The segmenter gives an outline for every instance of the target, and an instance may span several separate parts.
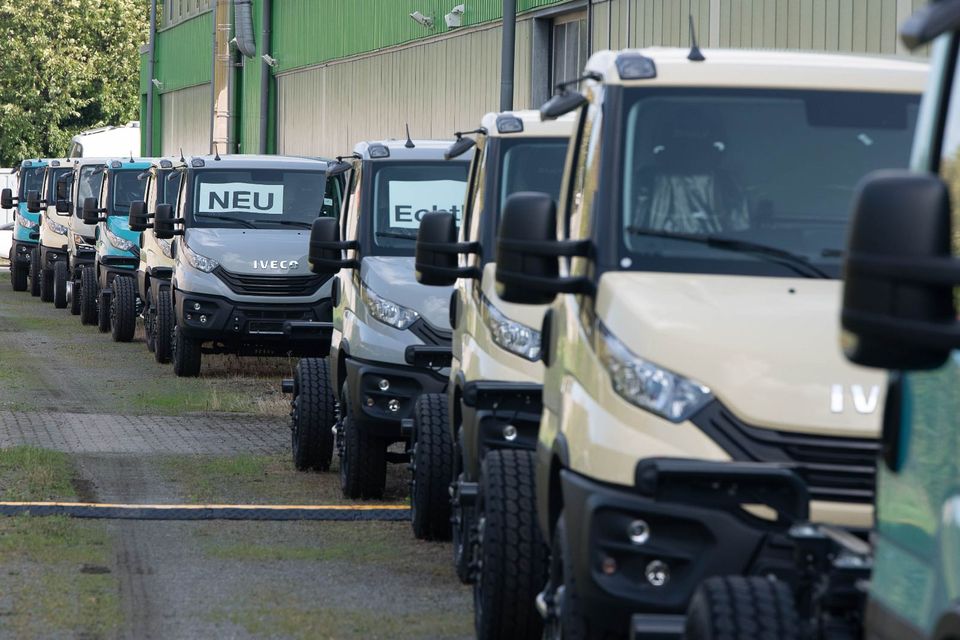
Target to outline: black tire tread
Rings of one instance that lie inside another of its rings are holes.
[[[11,265],[10,270],[12,287],[14,291],[26,291],[28,286],[28,266],[18,260],[12,259],[13,252],[11,249]]]
[[[800,640],[799,619],[791,589],[783,582],[762,577],[724,576],[707,578],[698,588],[689,604],[685,633],[688,640]]]
[[[41,265],[39,247],[30,250],[29,281],[29,291],[32,297],[36,297],[40,296],[41,270]]]
[[[355,499],[359,498],[374,499],[383,498],[386,482],[386,442],[369,434],[350,419],[347,404],[349,398],[347,384],[344,383],[341,398],[341,414],[344,445],[343,458],[341,462],[341,489],[345,497]]]
[[[81,276],[80,280],[81,286],[79,291],[75,291],[74,295],[80,295],[80,315],[82,324],[87,325],[92,325],[97,323],[98,316],[97,305],[97,293],[98,285],[93,267],[88,266],[81,268]]]
[[[133,338],[136,327],[136,283],[132,277],[119,276],[114,278],[112,285],[112,296],[111,331],[113,340],[117,342],[130,342]]]
[[[201,343],[193,339],[188,338],[182,335],[180,331],[175,330],[174,335],[174,339],[175,345],[173,349],[172,358],[173,368],[177,377],[195,377],[199,375],[202,360]]]
[[[54,297],[53,284],[53,270],[41,267],[40,272],[40,300],[43,302],[53,302]]]
[[[174,315],[172,302],[168,288],[162,287],[157,290],[156,303],[156,310],[153,329],[154,339],[154,358],[157,363],[167,363],[171,360],[173,335]]]
[[[415,440],[412,490],[411,495],[412,513],[411,524],[416,538],[428,540],[449,540],[452,536],[450,519],[451,509],[449,491],[453,470],[454,445],[448,423],[448,400],[446,394],[422,394],[416,401],[413,413]]]
[[[54,263],[53,272],[53,302],[55,308],[62,309],[67,307],[66,286],[69,275],[68,272],[68,266],[64,260],[59,260]]]
[[[303,358],[298,361],[295,373],[295,394],[292,402],[292,450],[295,468],[302,471],[307,470],[328,471],[331,465],[335,441],[332,430],[336,422],[336,399],[331,385],[329,361],[325,358]]]

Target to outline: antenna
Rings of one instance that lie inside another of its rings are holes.
[[[404,146],[409,149],[416,147],[411,138],[409,126],[407,122],[406,126],[406,134],[407,138],[406,142]]]
[[[183,152],[182,147],[179,148],[180,154],[180,162],[185,163],[185,158]]]
[[[134,161],[134,156],[132,150],[130,152],[130,161],[132,164],[135,160]]]
[[[697,43],[696,35],[692,13],[689,16],[689,31],[691,43],[691,48],[687,58],[688,60],[696,62],[701,62],[706,60],[705,56],[701,52]]]
[[[214,160],[216,161],[220,161],[221,159],[218,149],[218,143],[214,142]]]

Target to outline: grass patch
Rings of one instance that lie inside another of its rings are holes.
[[[75,470],[67,454],[30,446],[18,446],[12,448],[0,450],[0,498],[7,501],[71,500],[77,498],[71,482],[75,474]]]
[[[15,637],[47,637],[67,634],[77,637],[102,637],[116,630],[120,624],[121,616],[116,579],[111,573],[83,572],[84,567],[108,567],[112,553],[110,539],[101,522],[74,520],[64,517],[37,518],[23,516],[0,520],[0,563],[7,574],[16,577],[0,580],[0,599],[13,605],[3,618]]]

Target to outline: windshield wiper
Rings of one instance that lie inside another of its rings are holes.
[[[207,219],[213,219],[226,222],[230,222],[238,224],[247,228],[253,229],[258,228],[248,220],[227,216],[214,215],[204,214],[200,214],[195,217]]]
[[[401,232],[389,231],[379,231],[374,234],[378,237],[412,240],[417,240],[417,234],[406,234]]]
[[[632,234],[641,236],[665,238],[701,244],[718,249],[766,257],[793,270],[804,277],[830,279],[828,274],[809,262],[807,258],[784,249],[753,242],[711,235],[705,235],[657,230],[642,227],[630,226],[626,230]]]
[[[302,221],[285,220],[267,219],[258,219],[257,222],[265,222],[282,225],[289,226],[296,226],[302,228],[308,229],[312,228],[312,224],[308,222]]]

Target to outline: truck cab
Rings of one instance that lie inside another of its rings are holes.
[[[107,158],[88,158],[74,159],[73,173],[68,177],[66,207],[70,213],[66,223],[69,229],[68,236],[68,259],[67,302],[71,314],[80,316],[81,324],[92,325],[97,323],[97,294],[95,265],[96,261],[96,223],[88,224],[83,220],[83,205],[87,198],[98,198],[105,174]],[[82,286],[85,279],[89,282],[86,291]],[[85,277],[83,271],[88,268],[89,271]]]
[[[68,159],[49,159],[45,168],[43,181],[40,190],[27,192],[27,212],[39,214],[39,252],[40,262],[39,279],[40,299],[45,302],[54,302],[56,308],[63,308],[67,307],[66,290],[68,228],[60,218],[69,216],[69,212],[59,212],[57,208],[57,185],[73,172],[73,162]],[[63,263],[62,267],[56,266]]]
[[[579,119],[559,201],[537,194],[517,194],[506,204],[499,232],[496,273],[500,296],[514,303],[551,304],[543,322],[542,358],[546,367],[536,466],[536,497],[539,526],[551,542],[551,573],[537,604],[549,628],[557,634],[635,636],[683,630],[685,611],[694,589],[706,576],[727,574],[796,577],[788,524],[808,516],[865,537],[872,523],[875,462],[887,376],[845,361],[836,350],[843,250],[849,218],[848,201],[862,175],[878,167],[905,166],[928,68],[921,62],[764,51],[702,51],[696,48],[601,51],[588,60],[581,93],[567,89],[542,107],[544,118],[575,111]]]
[[[14,291],[25,291],[29,288],[31,295],[40,296],[40,278],[35,276],[27,281],[32,271],[39,275],[40,267],[40,257],[38,248],[40,227],[39,214],[27,211],[27,194],[31,191],[40,191],[42,185],[46,161],[41,159],[25,159],[20,163],[17,173],[17,189],[4,188],[0,197],[0,206],[5,209],[16,208],[14,218],[13,238],[9,256],[11,279]]]
[[[339,178],[328,187],[326,162],[307,158],[235,154],[191,157],[175,169],[182,173],[175,212],[172,203],[158,204],[153,218],[154,234],[159,240],[171,240],[171,252],[175,260],[171,281],[175,321],[171,360],[177,376],[198,376],[204,353],[231,353],[241,355],[311,355],[319,344],[329,344],[329,332],[323,329],[332,319],[331,276],[310,273],[306,253],[311,225],[318,216],[337,218],[341,195]]]
[[[416,264],[418,278],[422,283],[455,287],[449,307],[454,328],[451,369],[446,393],[421,396],[414,414],[414,449],[411,467],[412,522],[415,535],[422,538],[453,538],[456,569],[461,580],[475,587],[476,631],[479,638],[536,636],[541,625],[532,602],[545,577],[545,546],[534,525],[532,458],[539,422],[543,366],[540,360],[540,324],[545,308],[511,304],[497,296],[494,285],[495,239],[503,203],[513,193],[535,191],[557,197],[574,121],[572,116],[543,123],[535,110],[485,114],[477,130],[459,135],[448,156],[476,145],[462,224],[458,229],[451,215],[431,214],[420,228]],[[502,552],[502,547],[511,547],[534,572],[514,581],[517,569]],[[525,515],[510,516],[505,509],[518,510]]]
[[[331,428],[335,429],[342,493],[349,498],[377,498],[383,496],[388,462],[409,463],[408,453],[387,451],[396,442],[409,446],[409,431],[403,428],[421,394],[442,392],[446,385],[451,335],[448,308],[451,290],[421,286],[414,278],[413,257],[419,223],[428,212],[443,210],[459,213],[464,197],[470,156],[449,163],[442,158],[449,141],[409,140],[368,141],[356,144],[350,156],[333,169],[350,175],[341,221],[317,220],[311,238],[311,265],[315,273],[334,274],[335,301],[329,363],[309,359],[300,362],[294,383],[294,458],[298,467],[328,468],[332,449]],[[333,411],[335,397],[339,405],[339,421]],[[325,394],[326,401],[315,402],[320,393]]]

